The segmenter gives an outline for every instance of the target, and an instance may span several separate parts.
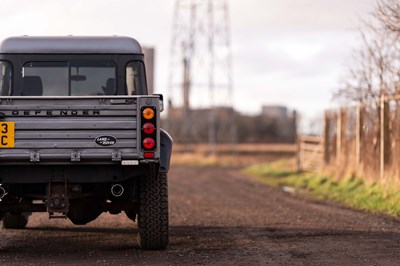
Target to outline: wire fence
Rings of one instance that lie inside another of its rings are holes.
[[[315,171],[315,169],[321,169],[339,177],[342,177],[350,174],[360,176],[375,181],[390,179],[400,180],[400,165],[397,161],[400,155],[400,103],[399,99],[386,97],[382,97],[379,102],[368,104],[359,104],[355,106],[345,107],[335,110],[329,110],[325,112],[324,121],[324,128],[320,135],[321,141],[314,143],[314,151],[321,150],[319,161],[314,158],[317,152],[313,152],[314,156],[307,156],[305,137],[301,135],[298,139],[298,170],[307,171]],[[319,162],[319,166],[315,167],[315,161]],[[313,168],[308,166],[313,164],[310,161],[314,162]]]

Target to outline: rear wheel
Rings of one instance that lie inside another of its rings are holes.
[[[138,243],[142,249],[151,249],[155,250],[160,249],[165,249],[169,241],[168,214],[168,198],[167,177],[167,173],[159,173],[158,168],[152,165],[151,170],[147,176],[141,178],[140,183],[140,204],[138,216],[138,226],[139,230]]]
[[[24,229],[26,226],[28,222],[28,215],[26,215],[19,213],[6,213],[2,220],[3,224],[3,228],[8,229]]]

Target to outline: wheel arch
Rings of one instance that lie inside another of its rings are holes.
[[[173,140],[172,138],[166,130],[162,129],[160,129],[160,155],[161,159],[160,166],[160,172],[163,173],[167,173],[169,170],[172,151]]]

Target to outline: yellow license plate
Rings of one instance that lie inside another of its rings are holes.
[[[15,123],[13,122],[0,122],[0,148],[14,148],[15,143],[14,142]]]

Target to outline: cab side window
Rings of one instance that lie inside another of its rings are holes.
[[[126,83],[127,95],[135,95],[139,94],[140,90],[140,87],[143,86],[144,74],[144,67],[142,62],[137,61],[135,62],[129,62],[126,68]]]
[[[12,75],[11,66],[8,62],[4,61],[0,61],[0,95],[3,96],[9,96],[11,93],[11,79]]]

